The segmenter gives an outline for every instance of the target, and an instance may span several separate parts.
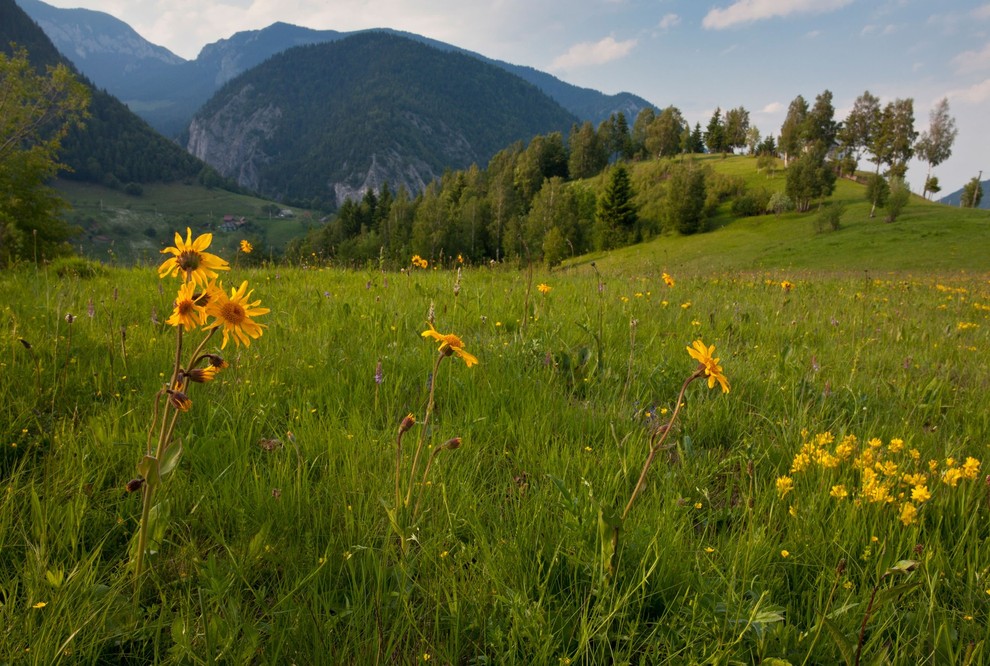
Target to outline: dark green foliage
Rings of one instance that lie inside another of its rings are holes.
[[[800,212],[809,210],[813,201],[827,197],[832,193],[835,187],[836,176],[834,170],[825,161],[825,155],[823,151],[810,150],[803,154],[788,167],[785,190],[788,196],[794,201],[796,209]]]
[[[576,119],[535,87],[499,68],[463,54],[442,51],[409,39],[380,32],[365,32],[331,43],[295,48],[278,55],[227,83],[196,115],[203,123],[236,107],[243,114],[277,108],[279,116],[270,136],[260,148],[271,160],[258,169],[259,189],[288,202],[333,197],[332,182],[360,188],[374,161],[383,167],[415,155],[417,176],[427,181],[447,168],[466,168],[473,163],[485,163],[499,150],[515,141],[569,127]],[[350,182],[355,174],[361,174],[361,182]]]
[[[822,206],[814,220],[814,228],[817,233],[822,233],[826,231],[837,231],[841,225],[841,219],[845,212],[845,206],[841,203],[831,203]]]
[[[608,162],[608,155],[600,140],[599,136],[590,122],[585,122],[580,127],[576,125],[571,128],[569,139],[570,156],[568,162],[569,172],[572,178],[580,179],[590,177],[600,172]]]
[[[764,214],[767,210],[771,195],[770,191],[765,188],[761,188],[757,190],[744,192],[733,199],[731,209],[733,214],[741,217],[756,216]]]
[[[668,183],[668,190],[664,206],[665,227],[683,234],[691,234],[703,231],[706,194],[706,179],[704,171],[691,163],[675,165],[672,169]]]
[[[983,192],[982,185],[979,178],[975,177],[967,182],[961,191],[960,206],[970,208],[978,208],[982,200]]]
[[[725,153],[729,148],[727,141],[725,124],[722,119],[720,108],[716,108],[708,124],[705,136],[705,143],[710,153]]]
[[[868,179],[866,185],[865,196],[866,200],[871,202],[874,208],[883,208],[887,203],[890,192],[890,188],[886,179],[877,174],[871,174]]]
[[[192,179],[204,168],[203,163],[157,133],[119,101],[104,91],[96,89],[84,76],[79,79],[88,87],[91,98],[87,122],[84,126],[72,128],[62,142],[61,159],[69,168],[63,177],[89,182],[117,185],[130,182],[143,183]],[[76,70],[55,48],[38,26],[11,0],[0,0],[0,52],[11,53],[10,46],[14,42],[27,50],[32,64],[40,70],[46,66],[65,65],[71,70]]]
[[[897,178],[890,181],[890,193],[888,199],[886,208],[887,214],[885,218],[885,222],[894,222],[900,215],[910,198],[910,191],[908,187],[901,178]]]
[[[624,165],[618,164],[610,170],[605,188],[598,198],[595,217],[596,233],[596,248],[601,249],[608,249],[639,240],[635,236],[637,217],[637,211],[633,200],[634,196],[628,172]]]

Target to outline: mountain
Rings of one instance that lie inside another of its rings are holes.
[[[210,171],[204,164],[156,132],[118,100],[107,93],[94,87],[84,76],[79,76],[91,91],[90,116],[83,128],[73,129],[62,142],[61,160],[71,169],[64,177],[118,186],[127,183],[143,183],[197,178],[204,170]],[[11,53],[11,42],[27,50],[32,64],[38,68],[63,63],[75,71],[75,67],[63,57],[39,26],[12,0],[0,0],[0,51]]]
[[[981,185],[983,192],[980,204],[977,208],[990,210],[990,180],[982,180]],[[939,203],[955,206],[960,206],[963,189],[961,188],[947,195],[939,200]]]
[[[260,30],[238,32],[230,37],[205,46],[194,61],[185,61],[166,50],[143,40],[125,24],[102,12],[59,9],[36,0],[19,0],[22,6],[55,41],[59,49],[100,86],[114,94],[166,136],[178,136],[187,126],[194,112],[227,81],[276,54],[297,46],[336,41],[359,33],[310,29],[279,22]],[[535,85],[582,121],[587,120],[597,124],[616,112],[624,112],[630,125],[640,110],[655,105],[628,92],[609,95],[590,89],[574,86],[541,71],[488,58],[454,46],[414,34],[391,30],[383,31],[417,40],[443,50],[464,53],[510,72]]]
[[[282,200],[324,205],[338,203],[386,183],[416,192],[448,168],[465,168],[474,163],[484,164],[498,151],[511,143],[554,131],[566,132],[577,119],[532,85],[503,70],[458,52],[443,51],[407,38],[381,32],[366,32],[328,43],[298,47],[275,56],[227,83],[193,118],[188,131],[188,150],[243,186]]]

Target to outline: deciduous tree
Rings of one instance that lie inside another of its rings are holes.
[[[915,146],[918,157],[928,163],[928,171],[924,190],[921,196],[925,196],[930,192],[934,193],[939,190],[933,190],[929,185],[933,180],[932,170],[951,156],[952,147],[957,135],[955,120],[949,114],[949,106],[947,98],[942,98],[930,113],[928,130],[922,133]],[[934,183],[937,188],[937,178]]]
[[[49,67],[42,74],[31,67],[26,50],[19,50],[9,56],[0,52],[0,267],[21,259],[47,259],[68,251],[66,240],[72,236],[72,229],[55,215],[65,204],[46,183],[63,167],[58,160],[61,141],[71,128],[83,122],[89,100],[88,91],[64,65]]]

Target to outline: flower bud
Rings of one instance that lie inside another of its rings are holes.
[[[462,441],[460,437],[455,437],[448,440],[443,444],[443,448],[452,451],[458,449],[461,445]]]
[[[132,479],[128,481],[125,487],[126,491],[130,493],[136,492],[142,488],[145,482],[145,479],[138,477],[139,478]]]
[[[415,425],[416,421],[414,414],[408,413],[402,420],[400,424],[399,429],[400,434],[404,433],[411,429]]]

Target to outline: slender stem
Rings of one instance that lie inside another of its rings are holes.
[[[443,449],[443,446],[433,449],[429,458],[423,474],[417,499],[413,509],[412,516],[413,522],[415,519],[420,505],[427,480],[428,474],[436,457]]]
[[[869,602],[865,613],[864,614],[859,633],[856,653],[854,662],[855,666],[859,666],[860,662],[862,649],[864,642],[866,628],[870,617],[873,611],[873,608],[875,597],[879,587],[879,582],[873,588]]]
[[[159,405],[164,392],[163,390],[160,390],[155,394],[153,417],[149,427],[146,445],[146,454],[150,456],[152,453],[152,448],[151,441],[153,432],[159,416]]]
[[[653,460],[664,444],[680,411],[685,391],[690,383],[703,375],[703,366],[686,379],[678,396],[674,412],[665,427],[660,427],[655,430],[652,439],[656,439],[657,434],[662,433],[658,441],[652,443],[650,451],[633,492],[624,510],[621,518],[624,521],[638,495],[644,486],[646,477]]]
[[[441,361],[445,358],[446,353],[442,351],[438,353],[431,377],[430,389],[427,406],[412,463],[410,470],[409,482],[404,503],[407,507],[411,500],[412,489],[415,482],[418,461],[424,442],[425,435],[429,421],[433,411],[435,389],[438,371]]]
[[[152,501],[153,488],[150,484],[146,482],[143,487],[143,495],[142,512],[139,530],[138,541],[138,548],[135,561],[134,580],[134,586],[135,602],[139,601],[140,587],[141,578],[143,571],[145,550],[147,546],[148,526]]]
[[[831,589],[828,599],[822,612],[822,620],[819,621],[816,631],[804,660],[802,666],[807,663],[820,636],[827,616],[830,608],[841,577],[841,572],[844,567],[844,559],[837,568],[835,580]]]
[[[400,427],[397,437],[396,452],[395,481],[395,502],[394,506],[396,511],[398,510],[401,499],[400,492],[400,472],[401,462],[402,440],[404,432]]]

